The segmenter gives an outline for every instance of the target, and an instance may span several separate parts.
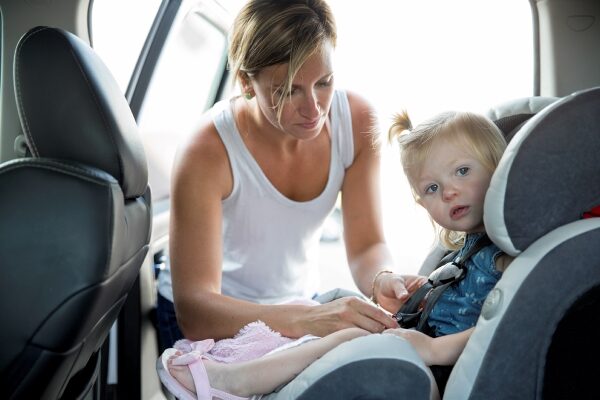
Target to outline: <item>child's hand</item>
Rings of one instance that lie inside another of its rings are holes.
[[[403,275],[390,273],[381,275],[374,286],[375,297],[379,305],[386,310],[392,313],[396,313],[401,307],[410,297],[414,292],[427,282],[427,278],[422,276],[412,275]]]

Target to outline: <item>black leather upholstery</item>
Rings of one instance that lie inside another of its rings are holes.
[[[0,166],[0,253],[4,259],[0,265],[0,315],[4,325],[0,330],[0,392],[2,398],[37,399],[78,398],[89,388],[98,372],[99,351],[133,284],[148,250],[151,224],[151,205],[145,156],[136,125],[127,103],[111,75],[90,47],[75,36],[59,29],[39,27],[27,33],[20,41],[15,58],[15,86],[19,115],[33,157],[9,161]]]
[[[15,90],[23,129],[33,155],[75,161],[106,171],[118,180],[126,198],[143,195],[147,186],[147,167],[143,147],[137,136],[137,126],[128,105],[117,84],[106,67],[88,45],[75,36],[57,30],[40,27],[32,30],[22,38],[16,51],[15,62]]]

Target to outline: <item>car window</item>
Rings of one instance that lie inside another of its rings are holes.
[[[92,4],[90,30],[92,45],[94,49],[111,71],[121,89],[125,93],[134,69],[153,22],[161,4],[161,0],[94,0]]]
[[[529,2],[520,0],[432,0],[424,1],[402,0],[372,0],[366,8],[363,3],[341,0],[329,0],[338,24],[338,45],[336,51],[336,84],[352,89],[366,96],[374,103],[387,124],[389,115],[404,106],[416,120],[425,118],[438,111],[452,109],[486,110],[492,105],[520,97],[533,95],[533,38],[532,17]]]
[[[425,211],[414,203],[408,184],[401,170],[397,147],[387,145],[385,137],[394,113],[406,108],[414,124],[438,112],[448,110],[468,110],[480,112],[508,100],[534,95],[534,39],[531,9],[528,1],[516,0],[429,0],[425,1],[403,0],[373,0],[367,3],[344,0],[328,0],[335,16],[338,28],[338,41],[335,56],[335,78],[337,87],[349,89],[365,96],[376,109],[384,142],[382,160],[382,201],[386,238],[399,268],[406,273],[416,272],[435,239],[431,223]],[[326,251],[322,260],[323,268],[330,276],[323,279],[323,290],[341,277],[346,277],[345,284],[352,286],[353,282],[347,271],[344,251],[332,249],[335,244],[325,243]]]
[[[190,0],[181,2],[153,72],[139,112],[136,117],[148,161],[149,181],[155,201],[168,198],[172,165],[178,145],[184,138],[193,133],[200,117],[207,108],[211,106],[217,97],[225,95],[232,85],[221,85],[226,62],[227,30],[229,26],[228,15],[218,2],[198,0]],[[140,52],[160,4],[157,0],[149,7],[144,0],[95,0],[92,25],[95,48],[115,75],[125,93]],[[120,19],[129,23],[120,23],[128,33],[121,35],[112,31],[114,13],[121,15]]]
[[[204,111],[212,105],[218,93],[226,63],[227,33],[225,24],[218,21],[218,11],[188,2],[188,7],[182,6],[175,21],[155,70],[138,117],[138,122],[149,161],[150,182],[155,200],[169,196],[170,172],[178,145],[197,128],[197,124]]]

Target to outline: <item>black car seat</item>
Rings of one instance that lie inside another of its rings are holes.
[[[516,257],[486,300],[474,332],[453,370],[443,399],[565,399],[598,398],[597,390],[592,383],[596,378],[600,347],[596,334],[600,329],[600,218],[582,219],[583,214],[600,204],[600,87],[575,93],[552,103],[526,122],[513,137],[492,179],[485,201],[484,220],[489,237],[505,252]]]
[[[74,35],[59,29],[38,27],[23,35],[16,50],[14,70],[15,89],[20,119],[32,156],[6,162],[0,166],[0,253],[2,257],[0,287],[0,317],[3,323],[0,333],[0,397],[11,399],[63,399],[80,398],[90,393],[98,376],[100,361],[100,349],[125,300],[148,250],[151,224],[151,205],[145,156],[134,119],[125,98],[108,70],[89,46]]]

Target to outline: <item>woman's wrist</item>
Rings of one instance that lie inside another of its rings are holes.
[[[390,270],[379,270],[374,276],[372,280],[370,300],[377,305],[379,304],[377,300],[376,294],[375,292],[377,279],[382,275],[388,273],[393,274],[394,272]]]

